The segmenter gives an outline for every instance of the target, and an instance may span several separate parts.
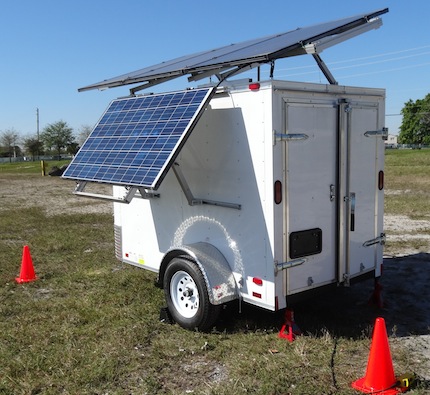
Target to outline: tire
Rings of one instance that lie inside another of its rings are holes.
[[[166,300],[168,308],[173,319],[181,326],[187,329],[205,331],[211,328],[217,319],[222,305],[213,305],[210,303],[206,284],[203,275],[195,262],[182,258],[174,258],[168,265],[164,276],[163,285]]]

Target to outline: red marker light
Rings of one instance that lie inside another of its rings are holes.
[[[254,277],[253,279],[253,283],[260,286],[263,284],[263,280],[259,278]]]
[[[260,88],[260,83],[250,83],[249,85],[249,89],[252,91],[258,91]]]

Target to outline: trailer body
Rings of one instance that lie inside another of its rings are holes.
[[[384,126],[385,110],[385,93],[382,89],[340,86],[320,56],[325,49],[382,25],[380,16],[388,12],[386,8],[374,11],[230,45],[181,57],[83,87],[80,91],[132,85],[129,96],[113,101],[62,176],[77,180],[75,194],[114,200],[115,255],[123,262],[157,272],[158,282],[164,289],[168,309],[176,321],[185,328],[206,330],[214,323],[222,305],[236,299],[274,311],[285,308],[296,298],[328,286],[344,284],[369,276],[380,277],[383,250],[384,141],[388,133]],[[301,55],[311,55],[330,84],[297,83],[273,79],[275,60]],[[210,78],[208,85],[177,92],[135,95],[140,91],[185,75],[190,83]],[[113,184],[113,194],[107,196],[84,191],[88,182]],[[232,80],[236,75],[257,68],[257,80]],[[270,65],[268,80],[261,79],[260,66]]]
[[[385,92],[379,89],[276,81],[272,80],[255,84],[242,83],[218,89],[154,196],[148,198],[134,199],[128,204],[114,203],[115,248],[118,260],[157,272],[162,283],[166,268],[173,258],[183,255],[196,262],[203,275],[211,304],[218,305],[239,298],[244,301],[273,311],[287,307],[289,297],[331,284],[348,284],[352,280],[369,275],[378,277],[381,272],[383,241],[383,217],[384,113]],[[125,193],[123,186],[114,186],[114,195],[119,197]]]

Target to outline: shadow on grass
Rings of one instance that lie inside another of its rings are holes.
[[[296,322],[303,333],[321,337],[327,331],[335,336],[357,339],[371,336],[373,326],[376,318],[381,316],[385,319],[388,335],[400,337],[412,335],[425,335],[430,334],[430,289],[430,254],[423,253],[412,255],[384,259],[383,275],[380,281],[383,287],[382,294],[383,308],[368,303],[374,288],[374,280],[372,279],[346,287],[341,286],[327,291],[315,297],[296,303],[292,306]],[[279,331],[285,320],[284,311],[274,313],[246,304],[240,304],[236,301],[227,305],[217,323],[216,330],[231,333],[253,331]]]

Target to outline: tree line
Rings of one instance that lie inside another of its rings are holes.
[[[423,99],[419,99],[415,101],[410,100],[406,103],[401,111],[403,117],[398,138],[398,142],[401,144],[426,145],[430,145],[430,94],[427,94]]]
[[[25,137],[21,137],[19,133],[14,129],[5,130],[0,132],[0,157],[9,157],[11,162],[13,158],[25,156],[34,159],[43,155],[54,155],[60,158],[62,154],[66,153],[72,155],[76,154],[82,144],[88,136],[91,130],[90,126],[82,126],[77,136],[75,136],[74,131],[66,122],[61,120],[46,126],[39,135],[34,135]]]
[[[0,157],[9,157],[11,162],[13,158],[27,156],[33,159],[42,155],[55,155],[60,158],[63,153],[74,155],[88,136],[91,130],[90,126],[82,126],[76,137],[73,130],[66,122],[61,120],[55,123],[49,124],[43,129],[39,136],[35,135],[26,137],[22,137],[13,128],[0,132]],[[430,93],[423,98],[415,101],[410,99],[404,106],[401,111],[402,119],[398,140],[399,144],[430,145]]]

